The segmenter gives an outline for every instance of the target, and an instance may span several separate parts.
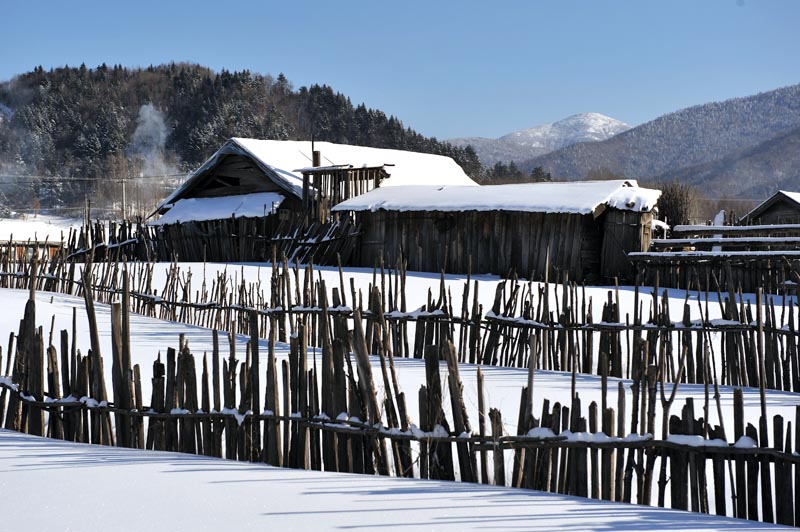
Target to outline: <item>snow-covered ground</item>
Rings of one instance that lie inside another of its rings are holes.
[[[205,278],[208,287],[219,273],[239,282],[244,278],[249,284],[261,281],[261,285],[267,296],[272,267],[269,263],[187,263],[177,263],[183,274],[191,272],[193,292],[197,290]],[[434,300],[438,299],[441,274],[424,272],[407,272],[406,285],[407,309],[412,311],[427,303],[429,289],[432,293]],[[372,268],[349,267],[343,270],[344,290],[350,304],[350,280],[352,279],[357,290],[361,290],[366,299],[368,295],[368,286],[375,280],[379,286],[381,282],[380,271],[376,275]],[[485,314],[491,309],[498,284],[504,281],[497,275],[479,274],[470,276],[470,282],[478,281],[479,301]],[[585,293],[587,303],[592,298],[593,322],[601,321],[603,306],[610,292],[616,289],[612,286],[587,286],[578,289],[578,297]],[[467,274],[447,274],[445,278],[445,289],[452,297],[453,313],[460,316],[462,297]],[[678,321],[682,319],[684,303],[688,293],[684,290],[661,288],[659,294],[666,290],[668,294],[671,320]],[[632,321],[635,296],[633,286],[620,286],[618,291],[621,320],[625,322],[625,313],[629,314]],[[314,280],[323,279],[328,289],[341,286],[337,267],[314,266]],[[689,291],[688,296],[691,320],[698,320],[705,316],[705,292]],[[154,265],[153,286],[161,292],[171,263],[158,263]],[[708,319],[720,319],[722,315],[716,292],[708,293],[709,298]],[[648,315],[652,297],[652,287],[640,287],[640,296],[644,315]],[[551,311],[562,297],[562,286],[551,283]],[[775,306],[779,308],[784,303],[783,296],[767,296],[774,299]],[[306,271],[301,269],[299,276],[301,291],[306,279]],[[754,302],[756,298],[751,294],[744,294],[745,301]],[[468,306],[472,305],[473,286],[471,285]],[[786,303],[796,303],[796,297],[786,297]],[[294,294],[294,276],[291,274],[292,292]],[[390,272],[387,264],[387,292]],[[534,293],[541,283],[533,283]],[[395,277],[392,273],[392,287],[395,287]]]
[[[0,506],[0,528],[57,529],[215,529],[237,526],[276,526],[280,529],[371,528],[381,525],[396,528],[456,529],[483,528],[642,530],[663,527],[685,530],[715,530],[723,528],[761,528],[758,524],[699,515],[531,492],[472,485],[331,474],[278,469],[193,456],[92,447],[38,439],[0,431],[0,484],[7,495]],[[195,357],[212,350],[211,330],[132,315],[131,320],[131,348],[133,363],[141,365],[144,403],[149,404],[151,367],[156,354],[178,345],[178,335],[184,334]],[[487,406],[501,410],[506,432],[515,435],[521,389],[527,382],[526,370],[484,366]],[[56,339],[61,329],[72,329],[72,308],[77,308],[78,347],[85,353],[89,346],[88,324],[82,298],[42,292],[37,293],[37,323],[49,334],[53,315]],[[206,280],[208,287],[219,272],[269,288],[270,264],[180,264],[184,272],[191,268],[193,292]],[[14,239],[40,238],[60,239],[73,222],[48,219],[40,227],[30,221],[3,220],[0,224],[0,240],[14,234]],[[571,374],[536,371],[534,413],[539,415],[544,398],[569,404]],[[426,378],[424,365],[420,360],[396,359],[400,389],[405,392],[411,417],[418,420],[417,391]],[[0,291],[0,339],[17,330],[29,292],[4,289]],[[438,274],[409,272],[406,289],[409,312],[426,303],[429,289],[437,298],[440,279]],[[466,404],[473,429],[477,428],[477,367],[466,364],[460,367]],[[800,394],[768,391],[768,415],[780,414],[793,420]],[[108,384],[111,380],[110,308],[99,303],[96,307]],[[600,401],[600,378],[578,374],[577,387],[585,411],[590,401]],[[493,276],[472,276],[479,284],[479,299],[485,313],[490,310],[500,278]],[[344,271],[344,289],[350,301],[350,277],[364,294],[375,278],[372,270],[349,268]],[[732,440],[732,390],[722,388],[722,421],[711,403],[710,423],[723,422]],[[672,413],[678,413],[685,397],[694,397],[696,412],[702,416],[703,386],[681,384]],[[465,275],[449,275],[444,281],[458,315]],[[598,321],[610,287],[586,287],[586,296],[593,298],[594,322]],[[759,412],[758,389],[745,390],[745,420],[756,424]],[[76,497],[48,496],[48,512],[38,512],[33,497],[46,483],[50,494],[79,493]],[[669,302],[673,321],[681,318],[686,292],[670,289]],[[336,268],[315,268],[314,276],[325,280],[329,289],[340,284]],[[620,287],[619,298],[623,319],[635,301],[632,287]],[[153,286],[161,293],[169,264],[157,264]],[[701,318],[697,294],[688,294],[692,320]],[[709,319],[721,318],[715,295],[710,295]],[[618,379],[609,379],[609,402],[615,405]],[[244,360],[247,337],[237,337],[238,359]],[[267,344],[261,341],[261,367],[266,369]],[[276,354],[280,360],[288,356],[288,347],[279,343]],[[645,314],[651,298],[644,288],[641,293]],[[379,396],[385,395],[379,375],[375,382]],[[444,405],[449,417],[449,396],[445,386]],[[624,382],[630,411],[630,389]],[[318,352],[310,348],[309,357],[320,357]],[[506,454],[507,467],[511,467],[511,453]],[[372,369],[380,371],[376,359]]]
[[[37,240],[41,242],[47,239],[51,242],[58,242],[68,237],[70,228],[80,229],[83,220],[50,215],[41,214],[36,216],[27,214],[24,218],[0,218],[0,242],[7,241],[12,238],[17,241]]]
[[[625,504],[612,503],[533,491],[460,483],[428,481],[274,468],[264,465],[179,454],[73,444],[0,430],[0,522],[4,530],[220,531],[225,530],[454,530],[609,530],[648,531],[665,529],[708,532],[720,530],[768,530],[782,527],[706,515]]]
[[[212,350],[212,332],[205,328],[131,315],[131,343],[132,363],[141,365],[143,397],[147,405],[151,394],[150,378],[153,359],[159,352],[164,353],[167,347],[178,347],[178,336],[183,333],[196,357]],[[497,408],[502,412],[505,432],[516,435],[521,390],[528,380],[525,369],[488,366],[481,368],[484,372],[487,408]],[[82,299],[71,296],[38,292],[37,297],[37,322],[48,335],[52,319],[55,315],[55,338],[62,329],[72,330],[72,308],[77,308],[78,345],[85,353],[89,345],[88,323]],[[536,371],[534,391],[534,413],[538,416],[544,400],[570,405],[571,373]],[[408,412],[414,422],[418,419],[417,389],[425,380],[425,366],[423,361],[415,359],[395,359],[399,386],[406,395]],[[28,296],[28,291],[3,289],[0,294],[5,311],[0,318],[0,337],[7,337],[8,333],[16,330]],[[473,430],[478,426],[477,365],[462,364],[460,372],[464,387],[464,399]],[[800,404],[800,394],[767,390],[768,415],[780,414],[787,420],[794,419],[796,405]],[[111,353],[110,309],[108,305],[97,304],[96,308],[102,353],[105,359],[106,383],[111,383],[111,365],[108,361]],[[712,398],[708,420],[713,424],[725,423],[729,441],[733,442],[733,389],[722,387],[721,394],[722,421]],[[602,402],[600,377],[578,374],[576,386],[582,401],[584,417],[591,401]],[[672,412],[679,412],[686,397],[694,397],[697,415],[703,415],[704,387],[700,385],[680,385]],[[759,393],[757,389],[745,389],[745,420],[757,425],[759,413]],[[380,400],[385,396],[379,362],[373,359],[376,389]],[[609,403],[615,407],[619,379],[609,379]],[[237,357],[244,361],[247,337],[241,336],[236,339]],[[267,343],[262,339],[259,351],[261,355],[260,367],[267,368]],[[275,348],[279,361],[288,357],[288,346],[279,343]],[[448,419],[452,419],[448,389],[444,386],[444,408]],[[508,480],[513,466],[513,453],[506,451],[505,460]],[[630,381],[623,381],[628,405],[627,411],[630,416],[631,394]],[[320,363],[318,350],[310,349],[308,366],[313,366],[315,356]],[[656,436],[661,438],[659,407],[656,422]],[[447,368],[441,367],[443,383]],[[713,492],[708,495],[713,501]],[[202,367],[198,359],[197,368]],[[671,388],[668,384],[667,395]]]

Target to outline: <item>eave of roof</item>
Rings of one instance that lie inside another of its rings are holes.
[[[297,178],[293,174],[281,175],[282,171],[266,164],[235,138],[229,140],[197,169],[189,175],[186,181],[157,206],[156,212],[162,212],[171,205],[182,198],[197,185],[204,175],[220,161],[223,156],[230,155],[239,155],[250,158],[267,177],[286,193],[298,199],[302,199],[302,182],[293,183]]]

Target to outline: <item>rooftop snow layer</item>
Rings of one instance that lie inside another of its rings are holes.
[[[283,195],[273,192],[205,198],[189,198],[178,200],[173,207],[158,219],[150,223],[154,225],[164,225],[182,222],[226,219],[232,216],[241,217],[259,217],[271,212],[273,208],[277,208],[284,199]]]
[[[800,193],[781,190],[780,192],[797,203],[800,204]]]
[[[476,187],[448,186],[441,187],[431,186],[381,187],[336,205],[332,211],[368,211],[385,210],[408,211],[492,211],[497,210],[529,212],[590,214],[594,212],[598,206],[605,205],[623,210],[642,211],[652,210],[660,195],[660,191],[638,187],[635,181],[594,181],[493,185]]]
[[[337,144],[326,142],[315,142],[313,147],[321,153],[322,166],[351,165],[356,168],[389,165],[386,169],[391,178],[383,182],[382,186],[413,185],[444,185],[477,186],[475,182],[466,175],[461,167],[450,157],[406,151]],[[167,207],[191,187],[197,178],[216,164],[222,156],[232,153],[241,153],[251,157],[276,183],[288,193],[302,198],[302,173],[297,170],[312,166],[312,143],[308,141],[286,141],[239,138],[232,138],[199,168],[193,172],[181,186],[159,205],[158,210]]]
[[[467,176],[458,164],[451,157],[406,151],[337,144],[326,142],[314,142],[314,149],[320,151],[322,166],[352,165],[354,168],[393,165],[386,169],[391,177],[381,186],[418,185],[423,184],[477,186],[475,182]],[[282,141],[236,138],[233,140],[262,162],[271,166],[291,173],[302,180],[302,175],[297,169],[310,167],[312,163],[312,143],[308,141]]]

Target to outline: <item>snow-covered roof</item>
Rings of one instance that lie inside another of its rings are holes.
[[[201,198],[186,198],[178,200],[165,214],[150,224],[155,225],[162,225],[195,221],[226,219],[232,216],[241,217],[258,217],[263,216],[279,206],[284,199],[283,195],[273,192],[265,192],[241,195]]]
[[[796,204],[800,207],[800,193],[781,190],[779,190],[760,204],[758,205],[740,219],[742,222],[750,222],[757,219],[766,210],[781,199],[784,198]]]
[[[338,144],[327,142],[314,142],[314,149],[320,151],[322,166],[351,165],[356,168],[392,165],[385,170],[392,176],[380,186],[417,185],[425,184],[446,185],[477,186],[475,182],[466,175],[461,167],[450,157],[407,151]],[[312,143],[308,141],[281,141],[235,138],[231,140],[242,146],[251,154],[262,162],[276,168],[282,169],[297,177],[302,185],[302,173],[296,170],[312,166]]]
[[[642,188],[633,180],[591,181],[492,185],[476,187],[454,186],[429,186],[381,187],[336,205],[332,210],[339,211],[370,211],[383,210],[416,211],[506,211],[585,214],[594,213],[599,206],[607,206],[623,210],[648,211],[653,209],[661,193],[657,190]]]
[[[800,193],[796,192],[785,191],[781,190],[779,192],[800,205]]]
[[[328,142],[315,142],[313,148],[321,152],[321,161],[323,166],[351,165],[356,168],[389,165],[386,170],[391,177],[383,182],[384,187],[427,184],[457,186],[478,186],[475,182],[467,176],[461,167],[450,157],[406,151],[337,144]],[[244,155],[252,158],[265,174],[288,194],[302,198],[302,173],[297,170],[312,166],[312,143],[308,141],[288,141],[232,138],[199,168],[193,172],[183,184],[158,206],[159,211],[167,207],[191,188],[204,173],[215,165],[225,155],[233,154]]]

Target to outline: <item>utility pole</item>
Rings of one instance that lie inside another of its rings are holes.
[[[126,218],[127,209],[126,202],[126,179],[122,177],[121,181],[122,185],[122,220],[124,221]]]

